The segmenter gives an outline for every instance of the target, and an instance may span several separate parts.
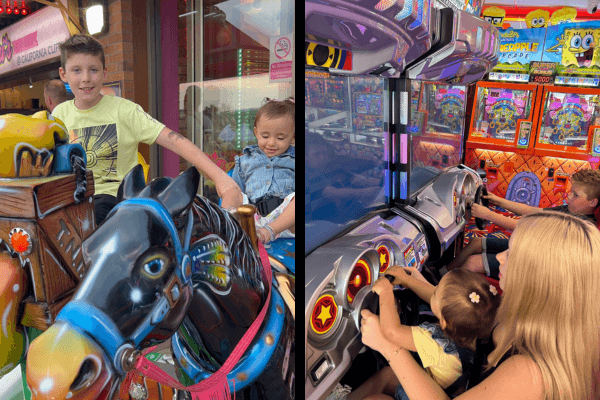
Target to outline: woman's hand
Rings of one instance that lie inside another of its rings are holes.
[[[411,275],[407,272],[408,268],[396,265],[391,267],[385,271],[385,274],[392,275],[395,279],[393,283],[395,285],[402,285],[406,286],[406,284],[410,278]],[[410,268],[413,269],[417,268]]]
[[[384,292],[389,291],[393,291],[393,286],[389,281],[389,280],[382,275],[379,278],[372,287],[372,291],[377,294],[380,295]]]
[[[405,267],[404,270],[407,273],[413,278],[429,284],[430,284],[424,277],[419,270],[415,267]]]
[[[379,317],[366,309],[361,310],[361,326],[360,330],[362,334],[362,343],[374,350],[381,352],[389,343],[385,338],[381,329]]]

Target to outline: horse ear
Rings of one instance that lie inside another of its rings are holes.
[[[190,167],[172,182],[169,185],[164,191],[157,196],[157,198],[167,209],[171,216],[177,216],[187,209],[192,204],[197,192],[200,180],[200,175],[195,167]]]
[[[127,173],[120,185],[118,190],[117,197],[118,202],[137,196],[142,190],[146,185],[144,175],[143,168],[139,163]]]

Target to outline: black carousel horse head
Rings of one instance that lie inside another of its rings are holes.
[[[59,314],[54,325],[33,342],[29,351],[27,366],[27,381],[35,398],[44,399],[113,398],[120,379],[127,369],[128,359],[134,351],[167,340],[180,326],[192,299],[192,264],[188,254],[193,222],[191,209],[199,184],[199,172],[194,168],[190,168],[173,181],[167,178],[158,179],[145,186],[142,168],[139,164],[126,175],[119,189],[118,197],[120,201],[107,218],[84,242],[82,248],[84,258],[89,265],[88,272],[72,299]],[[179,230],[174,221],[178,221]]]

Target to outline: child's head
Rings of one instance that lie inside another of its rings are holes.
[[[473,343],[474,339],[487,337],[492,329],[498,307],[500,303],[500,296],[495,288],[481,275],[465,269],[455,269],[450,271],[442,278],[431,299],[431,309],[440,321],[440,325],[444,332],[460,346],[467,346]]]
[[[257,112],[254,125],[254,133],[258,141],[258,147],[270,158],[285,153],[291,145],[295,144],[295,102],[292,96],[283,101],[266,99],[267,101]]]
[[[585,215],[592,214],[598,205],[600,198],[600,170],[585,169],[577,172],[571,177],[571,181],[572,187],[567,199],[568,207],[570,212],[576,214]]]
[[[70,85],[76,100],[76,106],[81,109],[87,109],[96,105],[102,98],[101,90],[106,77],[107,71],[105,65],[105,58],[103,48],[100,42],[90,36],[84,35],[74,35],[60,45],[61,55],[61,65],[59,72],[61,79]]]

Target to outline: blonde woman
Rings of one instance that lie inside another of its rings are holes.
[[[523,216],[510,239],[508,250],[497,255],[500,265],[500,285],[505,292],[497,316],[498,325],[492,335],[495,348],[488,356],[488,363],[482,382],[456,398],[463,400],[477,399],[496,400],[584,400],[599,399],[600,331],[600,233],[592,223],[564,213],[544,212]],[[398,379],[411,399],[449,399],[443,390],[414,362],[410,353],[384,337],[377,316],[363,310],[362,331],[364,344],[380,352],[387,358]]]

